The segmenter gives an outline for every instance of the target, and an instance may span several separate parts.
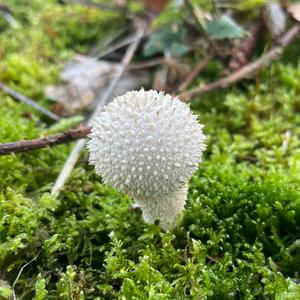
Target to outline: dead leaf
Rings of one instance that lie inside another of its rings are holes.
[[[111,95],[111,98],[122,95],[128,91],[133,90],[139,89],[143,87],[147,88],[149,86],[150,82],[150,77],[148,72],[139,70],[140,71],[137,71],[125,72],[118,84],[114,90]],[[97,99],[102,97],[106,94],[106,90],[108,87],[107,85],[105,88],[101,89],[101,90],[97,96]],[[91,108],[95,108],[92,103]]]
[[[77,112],[85,109],[89,109],[94,101],[102,90],[104,90],[110,79],[122,66],[118,63],[113,63],[87,56],[77,55],[67,63],[61,73],[61,78],[63,84],[56,86],[48,86],[46,89],[46,96],[57,103],[53,106],[57,114],[64,116],[69,116],[73,115]],[[148,74],[144,72],[131,72],[124,74],[119,85],[122,86],[126,81],[128,90],[138,88],[142,85],[147,85],[148,79]],[[118,93],[118,89],[116,89],[114,93]]]
[[[287,10],[293,18],[294,19],[299,22],[300,22],[300,3],[293,3],[288,6]]]

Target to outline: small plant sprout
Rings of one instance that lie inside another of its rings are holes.
[[[184,208],[187,196],[188,184],[189,179],[197,169],[203,152],[206,147],[204,143],[205,137],[202,131],[203,125],[198,123],[197,116],[193,115],[188,105],[182,102],[176,97],[152,90],[148,91],[142,90],[128,92],[122,96],[117,97],[92,121],[92,128],[88,145],[90,163],[95,166],[96,173],[102,176],[104,182],[131,196],[142,210],[144,220],[148,223],[154,223],[158,218],[161,226],[165,231],[175,226],[180,215]]]

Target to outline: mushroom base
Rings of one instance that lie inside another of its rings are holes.
[[[142,210],[142,214],[144,219],[146,223],[152,224],[159,219],[161,228],[165,230],[170,230],[176,226],[181,214],[184,209],[187,197],[188,183],[180,188],[160,198],[149,197],[141,199],[135,199],[137,204]]]

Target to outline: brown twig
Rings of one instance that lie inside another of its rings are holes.
[[[149,37],[152,34],[149,32],[145,32],[142,37],[138,37],[135,35],[128,37],[125,39],[113,45],[98,55],[95,56],[97,57],[95,58],[100,59],[122,48],[127,46],[132,43],[143,38]]]
[[[17,298],[15,292],[15,287],[23,271],[26,267],[32,263],[37,260],[37,259],[40,254],[40,250],[37,255],[32,259],[28,262],[22,266],[14,282],[13,281],[12,290],[12,296],[13,300],[17,300]]]
[[[206,258],[210,261],[217,263],[219,260],[218,259],[213,257],[209,255],[206,255]]]
[[[210,53],[201,61],[200,61],[196,67],[189,75],[179,86],[178,90],[179,92],[183,92],[192,82],[201,72],[205,67],[211,60],[214,56],[214,54]]]
[[[272,48],[261,56],[255,61],[246,65],[237,71],[233,73],[226,77],[224,77],[206,85],[200,86],[183,93],[178,96],[184,101],[189,101],[193,97],[198,96],[217,89],[225,88],[234,84],[240,81],[245,78],[250,76],[254,74],[263,67],[269,64],[280,55],[288,44],[293,41],[300,31],[300,24],[295,25],[278,40],[278,45]]]
[[[31,151],[47,147],[51,147],[59,144],[68,143],[75,140],[86,137],[90,132],[92,128],[85,126],[80,126],[79,128],[70,130],[59,134],[47,137],[39,138],[39,139],[19,141],[0,144],[0,155],[5,155]]]
[[[45,115],[51,119],[55,121],[59,121],[61,118],[57,115],[46,109],[38,104],[34,101],[28,97],[17,92],[4,84],[0,82],[0,89],[7,94],[13,98],[32,107],[41,113]]]

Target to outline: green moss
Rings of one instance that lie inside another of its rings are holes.
[[[103,184],[87,163],[87,153],[83,154],[64,190],[57,199],[49,195],[49,191],[67,156],[70,146],[66,145],[0,158],[0,299],[11,299],[12,285],[22,267],[36,257],[23,271],[15,287],[19,299],[259,299],[300,299],[299,285],[300,245],[300,154],[299,147],[300,103],[298,83],[299,67],[295,59],[293,46],[280,61],[260,74],[255,84],[246,82],[235,88],[210,94],[193,102],[192,109],[198,114],[208,136],[208,149],[198,171],[191,179],[186,210],[181,226],[169,233],[163,233],[157,225],[147,225],[142,221],[140,212],[130,210],[131,199]],[[77,6],[59,6],[56,1],[11,1],[6,1],[13,9],[22,27],[13,29],[6,26],[0,34],[0,80],[48,106],[42,92],[46,85],[57,81],[60,67],[76,51],[84,52],[117,26],[113,15]],[[29,108],[0,93],[0,142],[33,138],[68,127],[76,118],[49,128],[37,112],[28,113]]]

